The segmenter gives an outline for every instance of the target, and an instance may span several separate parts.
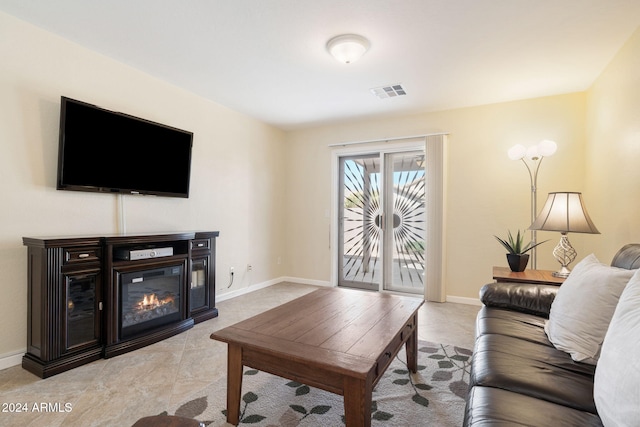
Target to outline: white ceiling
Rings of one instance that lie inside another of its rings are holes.
[[[586,90],[640,24],[640,0],[190,0],[0,0],[0,10],[204,97],[286,130],[335,121],[447,109]],[[360,61],[349,65],[336,62],[324,48],[330,37],[353,32],[369,39],[371,48]],[[369,93],[370,88],[401,82],[408,95],[381,100]]]

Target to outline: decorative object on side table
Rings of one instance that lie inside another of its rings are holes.
[[[531,189],[531,222],[533,222],[537,214],[537,175],[543,159],[552,155],[557,151],[557,145],[554,141],[548,140],[544,140],[536,145],[527,148],[520,144],[515,145],[508,150],[508,157],[512,160],[521,160],[527,169],[530,177]],[[536,249],[533,249],[531,256],[533,269],[537,269],[537,260]],[[531,240],[534,245],[537,241],[536,230],[531,230]],[[525,158],[532,162],[531,168]]]
[[[503,247],[508,250],[507,257],[508,263],[512,271],[517,272],[525,271],[529,258],[529,254],[525,253],[547,241],[536,243],[531,241],[524,246],[524,236],[519,229],[515,238],[509,230],[507,239],[503,239],[497,236],[494,236]]]
[[[575,260],[577,253],[570,243],[567,236],[568,232],[595,234],[600,234],[590,218],[584,206],[581,193],[577,192],[553,192],[548,195],[546,203],[538,216],[529,228],[533,230],[556,231],[562,232],[560,241],[553,251],[554,258],[561,264],[561,269],[552,274],[557,277],[568,277],[570,272],[568,265]]]

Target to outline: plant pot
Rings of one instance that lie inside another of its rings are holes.
[[[530,254],[507,254],[507,258],[510,269],[514,272],[521,272],[525,270],[528,263],[529,258]]]

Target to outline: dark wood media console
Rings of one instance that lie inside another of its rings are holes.
[[[107,358],[140,348],[185,331],[196,323],[218,316],[215,306],[215,240],[220,232],[180,232],[178,233],[89,237],[22,238],[24,245],[28,247],[28,325],[27,352],[23,358],[22,367],[43,378],[54,375],[101,358]],[[147,251],[146,255],[137,260],[131,251]]]

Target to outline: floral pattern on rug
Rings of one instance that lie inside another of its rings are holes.
[[[372,426],[436,425],[441,426],[459,426],[462,422],[469,377],[470,364],[472,352],[464,348],[420,341],[418,349],[418,371],[414,374],[407,369],[404,348],[396,357],[374,389],[372,397]],[[247,368],[244,372],[242,398],[240,412],[240,424],[271,427],[280,426],[288,427],[301,426],[337,426],[344,425],[343,397],[260,371]],[[210,384],[205,395],[196,397],[180,405],[173,411],[163,412],[200,420],[206,426],[226,426],[226,380]]]

